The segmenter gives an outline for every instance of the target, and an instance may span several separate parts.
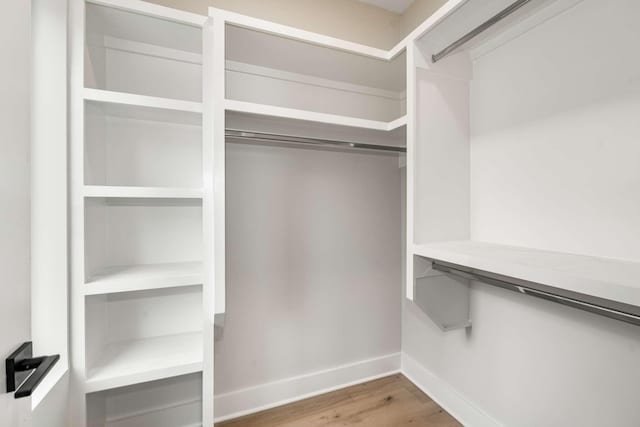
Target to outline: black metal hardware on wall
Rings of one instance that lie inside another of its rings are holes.
[[[30,396],[46,375],[61,357],[57,355],[37,357],[33,358],[33,347],[32,342],[25,342],[5,360],[7,388],[7,393],[15,392],[14,396],[16,399]]]

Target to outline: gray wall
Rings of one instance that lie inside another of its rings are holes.
[[[397,157],[345,152],[227,144],[227,311],[224,338],[216,343],[216,395],[366,359],[398,352],[400,348],[401,227],[401,171]]]

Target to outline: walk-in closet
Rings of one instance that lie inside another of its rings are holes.
[[[0,139],[12,142],[0,172],[16,188],[2,190],[8,203],[0,223],[17,224],[2,231],[0,262],[12,287],[3,288],[2,318],[7,394],[0,398],[0,425],[10,427],[446,427],[639,427],[640,283],[640,61],[640,3],[630,0],[304,0],[32,0],[29,8],[11,5],[2,41],[12,52],[31,52],[1,71],[4,117]]]

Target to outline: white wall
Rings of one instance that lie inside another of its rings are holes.
[[[216,395],[394,353],[400,350],[401,208],[400,189],[401,170],[396,156],[237,144],[227,144],[227,310],[224,336],[216,344]]]
[[[3,296],[0,300],[0,356],[2,360],[30,337],[29,278],[29,139],[30,47],[30,1],[12,1],[3,3],[3,23],[0,27],[0,54],[3,59],[0,69],[0,176],[0,270],[2,277],[0,284],[0,292]],[[15,401],[12,395],[4,394],[5,380],[4,362],[0,374],[0,386],[3,392],[0,396],[0,425],[12,427],[24,422],[29,410],[29,400]]]
[[[585,0],[566,12],[475,60],[472,88],[471,209],[472,238],[479,240],[640,261],[640,72],[640,56],[638,52],[640,4],[632,0],[609,2]],[[473,329],[469,332],[441,333],[414,305],[407,303],[403,318],[403,350],[505,426],[601,426],[632,427],[640,425],[638,397],[640,390],[640,328],[477,283],[471,294]]]

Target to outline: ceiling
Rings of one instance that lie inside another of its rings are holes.
[[[402,14],[415,0],[358,0],[361,2],[370,4],[387,10],[395,13]]]

